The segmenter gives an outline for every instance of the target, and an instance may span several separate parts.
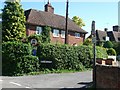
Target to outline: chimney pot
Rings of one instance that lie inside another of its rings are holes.
[[[116,25],[117,26],[113,26],[113,31],[120,32],[120,26]]]
[[[104,31],[107,32],[108,28],[105,28]]]
[[[45,12],[47,12],[54,13],[54,9],[51,5],[49,1],[48,2],[45,6]]]

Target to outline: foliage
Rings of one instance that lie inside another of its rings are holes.
[[[20,1],[8,2],[6,0],[5,5],[3,10],[2,8],[3,13],[2,11],[2,38],[3,42],[10,41],[18,41],[24,37],[26,37],[25,21],[24,11],[21,6],[19,2]]]
[[[42,39],[42,36],[40,35],[35,34],[28,36],[28,40],[30,43],[31,39],[35,39],[39,42],[37,43],[41,43]]]
[[[42,43],[50,43],[50,34],[51,28],[47,26],[45,26],[41,34],[42,34]]]
[[[107,58],[108,56],[106,48],[101,47],[97,46],[96,47],[96,58]]]
[[[87,39],[83,42],[83,45],[92,45],[92,39],[89,38]]]
[[[81,18],[77,16],[75,16],[72,18],[73,22],[74,22],[80,27],[86,26],[85,25],[85,24]]]
[[[120,56],[120,42],[111,42],[113,43],[113,47],[115,50],[118,56],[119,54]]]
[[[2,44],[2,72],[3,70],[2,74],[5,75],[15,75],[25,73],[30,73],[28,72],[33,71],[37,70],[38,64],[38,62],[37,57],[30,56],[31,54],[31,48],[29,44],[25,44],[21,42],[5,42],[3,43]]]
[[[107,54],[110,55],[115,55],[116,57],[116,52],[113,48],[109,48],[107,51]]]
[[[106,41],[103,46],[105,48],[112,48],[113,46],[112,42],[110,41]]]
[[[0,13],[0,20],[2,17],[2,13]]]
[[[93,57],[92,48],[91,46],[83,46],[85,45],[74,47],[76,46],[60,45],[55,44],[57,45],[47,44],[40,44],[42,45],[38,46],[37,53],[37,55],[41,61],[42,60],[52,61],[52,63],[51,67],[48,68],[52,68],[57,69],[64,70],[62,69],[75,70],[83,70],[85,68],[90,68],[92,65],[92,61]],[[98,53],[97,56],[98,57],[104,58],[107,57],[106,49],[104,49],[101,47],[98,48],[97,46],[98,51],[97,49],[97,52]]]
[[[104,41],[96,41],[96,46],[98,46],[103,47],[104,43]]]
[[[41,34],[41,35],[34,34],[29,36],[28,35],[28,40],[30,43],[31,39],[36,39],[38,42],[38,44],[43,43],[50,43],[50,34],[51,28],[47,26],[46,26],[42,28],[44,29],[43,30]]]

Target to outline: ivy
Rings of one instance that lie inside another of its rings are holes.
[[[49,26],[45,26],[43,29],[42,34],[41,32],[42,38],[42,43],[50,43],[50,34],[51,28]]]

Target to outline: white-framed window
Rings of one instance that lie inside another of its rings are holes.
[[[65,31],[61,30],[61,37],[64,38],[65,38]]]
[[[53,37],[59,37],[59,30],[55,29],[53,29]]]
[[[75,33],[75,37],[77,38],[80,38],[80,33]]]
[[[107,35],[106,37],[106,41],[109,41],[109,37]]]
[[[36,34],[39,35],[42,33],[42,27],[37,26],[36,29]]]

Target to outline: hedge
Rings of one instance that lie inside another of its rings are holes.
[[[2,43],[2,74],[5,75],[15,75],[19,74],[28,73],[31,71],[33,71],[37,70],[38,64],[38,62],[37,57],[35,57],[31,56],[31,46],[29,44],[25,44],[21,42],[4,42],[6,43]]]
[[[52,61],[52,65],[51,65],[52,67],[50,68],[59,69],[67,69],[72,70],[70,69],[75,70],[82,70],[85,66],[85,68],[89,68],[92,67],[93,54],[92,50],[93,51],[91,46],[83,46],[85,45],[74,47],[76,46],[60,45],[44,44],[40,44],[42,45],[38,46],[37,51],[37,55],[41,61],[42,60]],[[105,49],[101,47],[97,47],[97,58],[106,58],[107,56],[106,49]]]

